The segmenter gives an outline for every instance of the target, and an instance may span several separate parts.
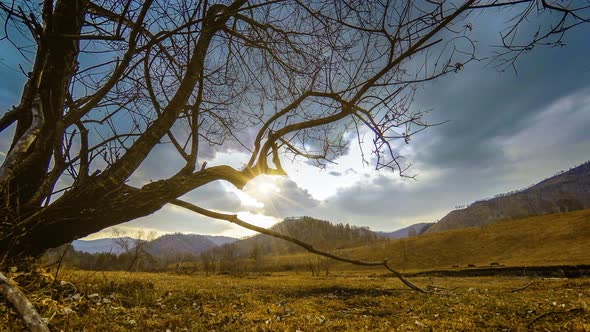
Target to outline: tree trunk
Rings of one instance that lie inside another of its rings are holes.
[[[3,191],[0,197],[0,204],[8,209],[11,214],[20,214],[24,205],[38,203],[30,201],[37,193],[45,180],[50,163],[55,151],[61,151],[62,147],[63,121],[64,104],[70,79],[76,70],[79,51],[79,40],[68,36],[79,36],[84,20],[86,0],[64,1],[56,2],[54,9],[47,5],[44,9],[44,31],[37,31],[39,35],[39,41],[34,66],[30,75],[30,79],[23,92],[20,108],[19,119],[13,140],[12,149],[31,125],[32,119],[30,110],[35,96],[39,96],[41,101],[41,109],[44,120],[38,137],[25,153],[25,155],[7,184],[3,186]]]
[[[52,248],[99,231],[105,228],[149,215],[157,211],[169,202],[195,188],[220,179],[226,179],[238,186],[243,185],[244,178],[241,173],[228,166],[216,166],[195,174],[179,175],[166,180],[157,181],[146,185],[139,189],[124,185],[113,188],[103,186],[91,176],[82,185],[76,186],[66,192],[58,199],[47,207],[29,210],[22,213],[17,217],[11,218],[9,223],[0,224],[0,251],[6,260],[26,256],[40,256],[47,248]]]

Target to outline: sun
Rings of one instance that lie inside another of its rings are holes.
[[[248,183],[248,184],[244,189],[246,192],[256,197],[267,197],[278,194],[280,190],[274,179],[272,177],[263,175],[257,177]]]

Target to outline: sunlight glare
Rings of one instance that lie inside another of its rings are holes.
[[[256,214],[248,212],[239,212],[238,215],[239,218],[242,219],[247,222],[260,227],[268,228],[280,221],[280,219],[270,216],[260,214]]]
[[[266,176],[262,175],[257,177],[248,183],[244,189],[244,191],[251,195],[261,197],[268,197],[276,194],[280,192],[280,190],[274,178],[270,176]]]

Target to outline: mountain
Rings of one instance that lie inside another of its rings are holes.
[[[215,245],[219,246],[237,241],[237,239],[235,238],[223,236],[207,236],[209,240],[213,242]]]
[[[147,252],[156,257],[164,257],[190,255],[197,256],[202,252],[211,248],[236,241],[235,238],[220,236],[215,236],[175,233],[177,234],[167,234],[146,243],[144,247]],[[77,240],[72,243],[73,248],[77,251],[89,253],[107,253],[120,254],[125,251],[118,243],[122,239],[128,243],[130,248],[134,246],[136,240],[128,237],[118,239],[114,238],[107,238],[95,240]]]
[[[145,249],[148,253],[155,257],[169,261],[180,261],[184,260],[189,256],[196,257],[205,251],[224,244],[228,244],[236,241],[235,238],[220,236],[212,236],[192,234],[186,234],[177,233],[164,235],[151,241],[146,244]]]
[[[405,238],[413,236],[422,234],[431,227],[435,223],[418,223],[390,232],[376,232],[379,236],[390,239],[396,239]]]
[[[465,208],[452,211],[431,227],[424,233],[432,233],[454,229],[482,225],[504,219],[513,219],[586,209],[590,207],[590,161],[567,171],[560,172],[553,176],[523,190],[497,195],[491,199],[478,201]]]
[[[323,250],[330,250],[348,248],[367,244],[373,242],[379,238],[378,234],[365,227],[352,226],[348,224],[334,224],[328,221],[315,219],[310,217],[298,217],[296,218],[287,218],[283,221],[271,227],[271,230],[287,235],[289,235]],[[254,252],[258,252],[262,254],[279,255],[301,252],[305,251],[305,249],[284,240],[261,234],[259,234],[248,238],[237,241],[231,245],[231,248],[225,248],[235,251],[236,255],[242,257],[250,255]]]
[[[119,254],[125,251],[117,242],[121,240],[112,238],[103,238],[105,239],[89,240],[77,240],[73,241],[72,246],[76,251],[84,252],[93,254],[96,253],[108,253]],[[134,239],[127,237],[123,237],[122,240],[130,244]]]

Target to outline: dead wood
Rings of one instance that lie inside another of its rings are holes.
[[[528,325],[529,328],[531,328],[535,322],[536,322],[544,318],[552,315],[567,314],[571,313],[576,314],[582,313],[584,312],[584,308],[574,308],[566,311],[552,311],[544,313],[534,318]]]
[[[513,293],[524,290],[525,289],[532,285],[535,281],[535,279],[533,279],[524,286],[514,289],[511,290],[512,294]]]
[[[2,273],[0,271],[0,294],[8,300],[14,307],[23,320],[28,329],[33,332],[48,332],[50,331],[44,321],[36,310],[33,305],[28,299],[25,294]]]

